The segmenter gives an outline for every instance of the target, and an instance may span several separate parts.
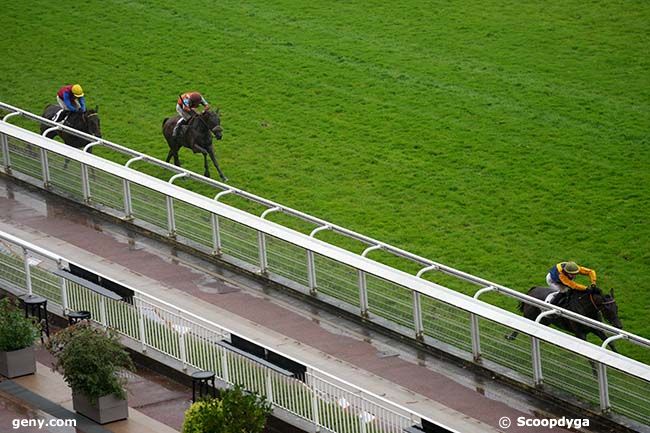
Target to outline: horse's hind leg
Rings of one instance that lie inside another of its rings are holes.
[[[523,313],[524,317],[530,320],[534,320],[540,312],[540,310],[536,308],[530,306],[524,303],[523,309]],[[519,333],[518,331],[514,330],[511,333],[504,336],[507,340],[511,341],[515,340]]]
[[[175,165],[179,167],[181,166],[178,154],[179,149],[177,148],[175,149],[171,147],[166,158],[166,162],[169,163],[170,160],[173,156],[174,161],[174,165]]]

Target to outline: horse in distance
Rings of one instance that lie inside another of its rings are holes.
[[[169,118],[165,118],[162,123],[162,132],[169,146],[169,151],[166,160],[168,163],[173,156],[175,165],[180,167],[178,152],[183,147],[189,148],[194,153],[201,153],[204,158],[204,176],[210,177],[208,156],[217,170],[222,181],[227,181],[228,179],[222,171],[215,156],[212,135],[216,137],[217,140],[221,140],[223,130],[221,126],[219,111],[206,110],[199,114],[195,115],[183,126],[177,137],[173,137],[173,130],[178,121],[181,116],[176,116]]]

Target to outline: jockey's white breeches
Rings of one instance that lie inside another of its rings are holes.
[[[546,277],[546,281],[549,287],[555,291],[564,293],[565,292],[570,288],[560,283],[557,283],[552,280],[551,275],[549,272]]]

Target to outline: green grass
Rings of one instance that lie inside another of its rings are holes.
[[[650,338],[650,323],[646,320],[650,299],[645,288],[650,277],[649,227],[650,107],[649,38],[650,4],[644,1],[568,2],[467,1],[390,3],[386,2],[220,2],[196,1],[180,5],[154,1],[119,1],[2,3],[4,38],[0,100],[39,113],[61,84],[79,81],[86,91],[89,105],[99,104],[105,138],[163,159],[167,152],[160,130],[162,118],[172,115],[177,93],[191,89],[201,90],[212,104],[221,107],[225,138],[216,146],[221,165],[235,186],[457,268],[522,291],[542,283],[547,269],[557,261],[571,259],[597,270],[603,287],[615,287],[625,329]],[[186,167],[202,174],[202,158],[183,150],[181,157]],[[650,363],[648,352],[630,348],[629,354]],[[143,169],[153,174],[170,176],[161,169]],[[194,186],[205,195],[213,191],[206,187]],[[495,301],[511,309],[507,300]]]

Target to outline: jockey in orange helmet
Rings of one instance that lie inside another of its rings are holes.
[[[205,110],[209,110],[210,106],[203,96],[197,92],[187,92],[179,96],[176,107],[176,110],[181,117],[174,128],[172,136],[176,137],[178,135],[179,127],[188,121],[192,116],[197,114],[195,110],[199,105],[203,105]]]

